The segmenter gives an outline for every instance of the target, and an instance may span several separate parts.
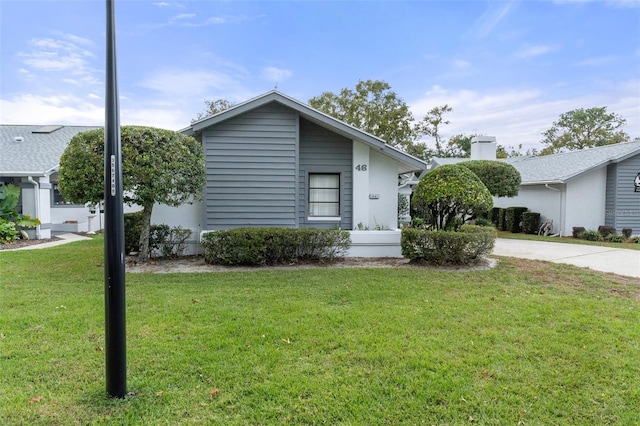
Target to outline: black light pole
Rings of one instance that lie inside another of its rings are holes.
[[[105,336],[106,358],[106,390],[111,397],[124,398],[126,394],[126,343],[125,298],[124,231],[122,168],[120,128],[116,61],[114,0],[106,0],[106,84],[105,107],[105,165],[104,169],[105,229],[104,253],[105,261]]]

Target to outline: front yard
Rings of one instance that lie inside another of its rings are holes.
[[[0,252],[0,423],[8,424],[450,424],[636,424],[640,419],[640,284],[634,280],[563,265],[504,258],[494,270],[459,272],[412,268],[320,268],[181,274],[127,274],[128,385],[131,395],[122,401],[105,397],[104,349],[103,240],[97,239],[36,251]]]

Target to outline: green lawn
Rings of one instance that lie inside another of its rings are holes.
[[[454,272],[426,269],[347,269],[343,268],[187,274],[127,274],[128,385],[131,395],[122,401],[105,396],[104,361],[104,315],[102,239],[45,249],[0,253],[0,424],[118,424],[218,424],[222,425],[313,424],[390,424],[627,425],[640,423],[640,284],[634,280],[558,264],[502,258],[496,270],[474,272]]]
[[[548,236],[539,236],[534,234],[514,233],[506,231],[498,231],[498,238],[529,240],[575,244],[602,246],[616,248],[638,250],[640,251],[640,244],[631,242],[619,243],[600,241],[591,241],[570,237],[561,237],[563,238]]]

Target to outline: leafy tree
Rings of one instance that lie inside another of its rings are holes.
[[[196,118],[192,119],[191,122],[192,124],[197,121],[201,120],[233,107],[236,104],[226,99],[218,99],[213,101],[209,100],[204,100],[205,105],[205,109],[197,114]]]
[[[627,120],[616,114],[607,112],[605,106],[586,109],[581,108],[561,114],[559,119],[553,123],[552,127],[543,133],[544,138],[542,142],[546,147],[539,153],[543,155],[578,150],[629,141],[629,137],[624,131],[620,130],[625,124]]]
[[[473,172],[482,182],[493,196],[500,197],[513,197],[518,195],[521,182],[521,176],[517,169],[511,165],[501,161],[483,160],[473,160],[459,163]]]
[[[450,124],[449,120],[445,119],[445,115],[451,112],[452,108],[446,104],[445,105],[432,108],[424,117],[422,121],[418,125],[419,133],[434,138],[435,144],[435,150],[433,154],[438,157],[443,157],[445,154],[442,143],[442,138],[440,134],[441,126]]]
[[[492,208],[493,204],[492,197],[488,189],[476,175],[467,168],[459,164],[441,166],[427,173],[417,185],[412,198],[412,207],[424,217],[426,223],[437,230],[448,230],[458,223],[461,224]]]
[[[453,136],[448,140],[445,152],[443,157],[464,158],[470,157],[471,153],[471,141],[475,135],[458,134]]]
[[[122,126],[121,131],[124,202],[129,205],[138,205],[142,207],[143,224],[140,236],[141,258],[145,259],[149,258],[149,238],[151,214],[155,203],[176,206],[201,199],[205,176],[203,150],[201,144],[193,138],[177,132],[149,127],[133,126]],[[60,191],[66,199],[76,203],[97,203],[104,199],[104,129],[97,129],[78,134],[72,139],[61,157],[59,183]]]
[[[415,130],[412,124],[414,120],[413,116],[405,102],[394,92],[390,90],[390,85],[384,81],[362,80],[357,83],[355,90],[343,88],[338,95],[331,92],[325,92],[320,95],[309,100],[309,105],[314,108],[382,139],[391,145],[402,148],[408,151],[416,138]]]

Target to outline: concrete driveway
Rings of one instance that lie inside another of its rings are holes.
[[[608,272],[630,277],[640,277],[640,251],[596,246],[550,242],[505,239],[497,238],[493,252],[496,255],[547,261],[569,264],[604,272]]]

